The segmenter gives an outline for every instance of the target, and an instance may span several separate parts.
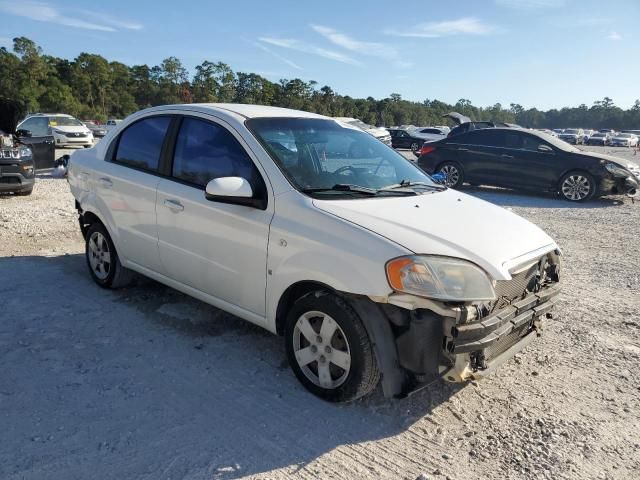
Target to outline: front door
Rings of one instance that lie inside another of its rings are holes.
[[[170,177],[159,182],[156,206],[160,256],[165,276],[261,317],[265,316],[266,269],[269,227],[273,214],[273,200],[269,201],[266,210],[245,206],[217,202],[205,199],[205,186],[211,179],[232,176],[248,179],[255,195],[268,195],[263,177],[243,146],[241,138],[231,133],[227,126],[197,117],[183,117],[176,139]]]
[[[31,117],[18,126],[18,130],[24,131],[28,131],[30,135],[19,135],[18,137],[21,143],[29,146],[32,151],[36,170],[53,168],[55,163],[55,144],[53,136],[49,132],[47,117]]]

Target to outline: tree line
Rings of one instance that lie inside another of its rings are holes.
[[[255,73],[235,72],[226,63],[206,61],[196,67],[192,77],[177,57],[168,57],[157,66],[140,65],[128,66],[95,54],[83,53],[73,60],[46,55],[36,43],[25,37],[13,38],[13,49],[0,48],[0,96],[22,102],[30,112],[63,112],[85,119],[122,118],[142,108],[165,104],[201,102],[228,102],[270,105],[309,111],[330,116],[356,117],[370,124],[385,126],[412,124],[422,126],[443,124],[442,114],[457,111],[475,120],[489,120],[514,123],[533,128],[562,128],[566,127],[640,129],[640,99],[628,110],[621,109],[608,97],[588,105],[544,111],[534,108],[526,109],[517,104],[477,107],[465,98],[453,104],[428,99],[418,102],[405,100],[395,92],[385,99],[357,98],[338,94],[330,87],[297,78],[273,82]]]

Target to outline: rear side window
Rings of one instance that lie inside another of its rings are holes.
[[[211,179],[231,176],[242,177],[248,180],[255,190],[262,179],[251,159],[232,134],[222,127],[213,123],[193,118],[185,117],[182,122],[176,141],[172,173],[172,177],[203,188]]]
[[[501,130],[497,130],[490,128],[486,128],[488,129],[474,130],[461,136],[456,139],[456,143],[462,143],[471,145],[475,145],[493,147],[500,147],[504,146],[504,134]]]
[[[154,172],[158,170],[159,161],[166,133],[172,118],[167,116],[162,116],[143,119],[133,124],[121,133],[114,159],[115,162],[136,168]]]

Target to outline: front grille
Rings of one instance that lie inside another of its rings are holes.
[[[21,182],[19,178],[17,177],[12,176],[8,177],[0,177],[0,183],[5,184],[21,184]]]
[[[0,158],[18,158],[19,156],[19,151],[17,150],[7,149],[4,149],[0,150]]]
[[[497,299],[490,305],[490,312],[502,308],[523,297],[534,289],[539,276],[539,265],[536,263],[527,269],[512,275],[512,279],[507,281],[496,281],[495,291]]]
[[[65,133],[66,137],[71,138],[83,138],[87,136],[87,134],[78,132],[74,132],[70,133]]]

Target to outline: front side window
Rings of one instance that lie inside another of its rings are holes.
[[[228,130],[222,127],[207,121],[187,117],[183,120],[177,137],[172,170],[172,177],[204,188],[211,179],[224,177],[242,177],[249,181],[255,190],[260,184],[260,175],[248,154]]]
[[[158,116],[144,119],[136,122],[129,126],[121,133],[114,158],[114,161],[131,167],[151,171],[157,171],[163,144],[166,133],[172,118],[168,116]]]
[[[72,117],[53,116],[50,117],[48,122],[50,127],[71,126],[83,126],[82,122]]]
[[[417,182],[430,186],[436,185],[425,173],[392,149],[370,135],[354,128],[345,127],[335,121],[323,119],[293,118],[257,118],[246,121],[247,127],[252,131],[293,185],[301,191],[328,190],[320,193],[337,194],[334,187],[342,185],[366,188],[375,191],[396,185]]]

